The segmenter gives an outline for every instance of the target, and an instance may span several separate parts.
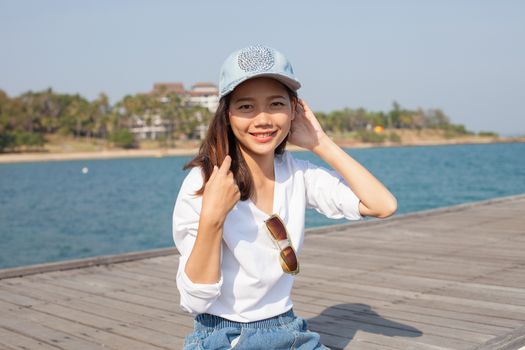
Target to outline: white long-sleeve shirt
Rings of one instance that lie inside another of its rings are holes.
[[[194,192],[202,186],[203,180],[200,167],[194,167],[188,173],[181,186],[173,211],[173,239],[180,253],[176,282],[180,295],[180,307],[194,316],[205,312],[240,322],[251,322],[271,317],[286,312],[292,307],[291,292],[295,276],[284,273],[279,260],[279,250],[271,238],[264,222],[270,216],[261,210],[250,200],[238,201],[226,217],[223,228],[223,238],[221,244],[221,273],[220,280],[213,284],[193,283],[185,273],[185,265],[195,243],[202,203],[202,196],[193,196]],[[273,213],[278,213],[285,223],[300,264],[301,260],[300,252],[304,237],[305,207],[312,208],[329,218],[338,219],[359,220],[363,218],[358,209],[359,200],[342,176],[333,170],[329,170],[305,160],[295,159],[290,152],[285,150],[283,154],[275,156],[274,166],[275,174]]]

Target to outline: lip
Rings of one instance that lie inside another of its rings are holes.
[[[272,132],[270,136],[262,137],[255,136],[258,134],[264,134],[267,132],[261,133],[250,133],[256,141],[261,143],[265,143],[271,140],[276,136],[277,132],[277,130],[276,130]]]

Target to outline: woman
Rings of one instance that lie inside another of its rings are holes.
[[[313,208],[327,217],[360,220],[363,216],[388,217],[397,210],[396,199],[374,176],[327,137],[306,102],[298,98],[296,90],[302,86],[295,76],[291,64],[283,54],[272,48],[257,44],[235,51],[225,61],[221,69],[219,105],[198,154],[184,169],[191,168],[180,189],[173,212],[173,237],[180,254],[177,282],[182,309],[195,316],[194,331],[186,337],[184,349],[327,349],[319,343],[320,335],[308,330],[306,320],[294,314],[290,297],[294,276],[300,271],[299,256],[304,237],[304,216],[306,207]],[[287,142],[315,153],[335,170],[330,170],[293,157],[285,148]]]

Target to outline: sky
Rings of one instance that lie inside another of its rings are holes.
[[[232,51],[253,44],[263,44],[278,49],[288,57],[302,86],[298,93],[314,111],[329,112],[336,109],[361,107],[373,111],[389,111],[396,100],[404,109],[441,108],[454,124],[463,124],[470,131],[494,131],[504,136],[525,134],[525,0],[451,0],[273,1],[228,1],[94,0],[86,1],[64,0],[0,0],[0,88],[10,96],[51,88],[58,93],[79,93],[90,100],[105,92],[113,104],[126,95],[150,91],[155,82],[182,82],[188,90],[196,81],[217,83],[221,64]]]

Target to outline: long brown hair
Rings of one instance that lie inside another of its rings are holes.
[[[184,165],[183,170],[195,167],[200,166],[204,180],[201,188],[194,193],[194,195],[203,195],[205,185],[209,179],[215,165],[220,166],[226,155],[230,155],[232,162],[230,168],[241,194],[240,200],[243,201],[249,199],[251,195],[253,182],[253,178],[249,168],[242,154],[237,140],[229,124],[229,110],[230,100],[232,93],[229,93],[221,98],[217,109],[214,116],[211,121],[204,139],[200,146],[198,154],[190,161]],[[283,84],[287,91],[292,103],[296,102],[298,97],[297,92],[289,88]],[[274,151],[274,154],[281,154],[284,152],[288,137],[288,135]]]

